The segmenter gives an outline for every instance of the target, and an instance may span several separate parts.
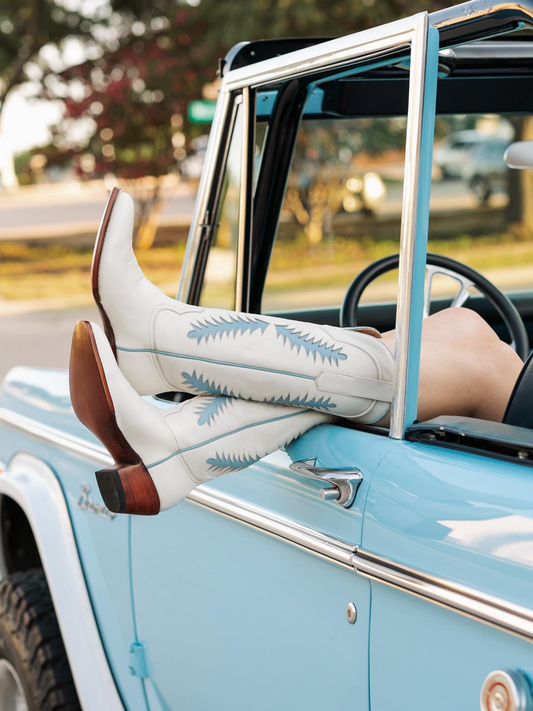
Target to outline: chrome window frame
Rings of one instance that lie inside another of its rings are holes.
[[[438,32],[429,26],[429,15],[424,12],[410,17],[231,71],[223,78],[189,238],[178,298],[188,300],[195,262],[206,220],[206,211],[217,157],[222,138],[221,131],[233,93],[242,92],[246,119],[243,123],[243,137],[240,222],[237,275],[237,307],[246,310],[249,300],[253,172],[253,127],[255,123],[255,92],[258,88],[288,80],[310,77],[327,71],[329,79],[333,73],[343,74],[359,63],[362,69],[387,58],[393,51],[404,48],[409,60],[409,74],[410,78],[405,169],[400,244],[399,290],[395,352],[394,396],[392,406],[390,436],[402,439],[406,427],[415,420],[418,385],[419,351],[415,341],[420,340],[422,313],[413,294],[423,287],[429,205],[429,193],[424,187],[428,181],[420,178],[429,175],[431,161],[424,151],[434,124],[438,51]]]

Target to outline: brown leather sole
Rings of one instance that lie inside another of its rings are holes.
[[[91,271],[92,293],[100,314],[105,333],[116,357],[116,346],[114,334],[110,321],[102,305],[99,292],[98,284],[99,270],[102,251],[112,212],[120,191],[120,187],[114,187],[108,199],[100,227],[97,234],[93,256]]]
[[[160,500],[151,476],[139,456],[128,443],[117,424],[113,402],[108,387],[91,325],[85,321],[78,321],[74,331],[71,350],[69,375],[71,400],[75,413],[80,421],[101,441],[115,461],[115,466],[96,472],[97,483],[106,506],[113,512],[146,515],[154,515],[160,512]]]

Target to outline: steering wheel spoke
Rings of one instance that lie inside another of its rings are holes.
[[[450,305],[451,308],[459,308],[463,306],[470,297],[470,289],[475,286],[473,281],[449,269],[428,263],[426,266],[426,275],[424,299],[423,316],[425,319],[430,315],[431,295],[434,276],[443,276],[451,279],[459,283],[459,290],[453,299]]]

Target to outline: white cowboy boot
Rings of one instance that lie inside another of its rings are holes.
[[[115,461],[115,466],[95,473],[105,505],[113,512],[151,515],[174,506],[199,484],[246,467],[291,441],[315,425],[332,421],[333,417],[312,410],[260,403],[221,396],[195,397],[169,409],[161,409],[145,401],[131,386],[120,371],[107,338],[99,326],[80,320],[74,331],[70,364],[70,389],[73,408],[80,421],[98,437]]]
[[[201,394],[223,395],[265,402],[310,408],[365,423],[377,422],[387,415],[392,397],[393,357],[375,329],[351,330],[189,305],[167,297],[143,276],[132,249],[133,203],[129,196],[115,188],[110,196],[97,237],[93,262],[93,293],[100,310],[107,336],[115,350],[120,369],[139,394],[150,394],[170,390]]]

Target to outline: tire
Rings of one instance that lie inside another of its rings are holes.
[[[13,709],[21,708],[25,711],[24,700],[28,711],[81,711],[67,657],[44,572],[41,568],[12,574],[0,582],[0,706],[3,710],[2,695],[8,696],[10,691],[17,698],[19,705],[12,701]]]

